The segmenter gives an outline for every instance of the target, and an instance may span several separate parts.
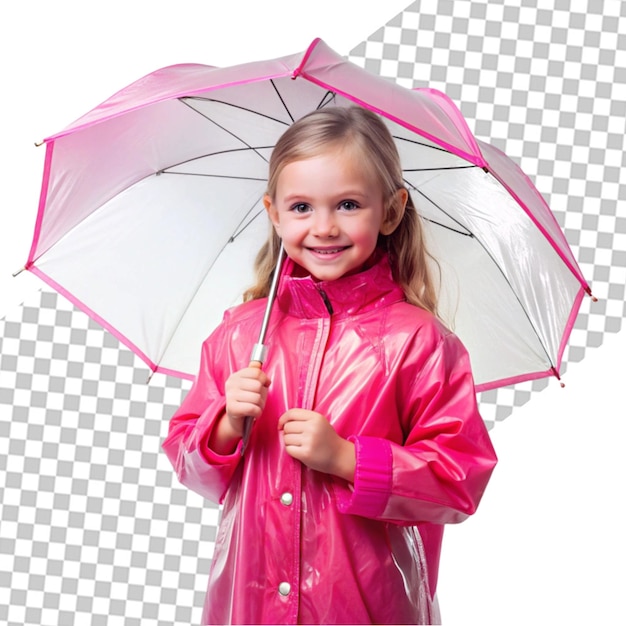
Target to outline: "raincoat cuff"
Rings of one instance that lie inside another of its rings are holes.
[[[226,455],[219,454],[209,447],[208,443],[208,439],[205,440],[205,445],[202,446],[201,451],[203,457],[206,462],[213,466],[226,465],[230,465],[235,461],[239,461],[241,458],[241,452],[242,442],[240,441],[233,453]]]
[[[217,425],[217,423],[223,413],[223,410],[213,414],[205,427],[202,437],[200,448],[200,452],[204,460],[211,465],[215,466],[224,465],[229,465],[241,458],[241,453],[242,441],[239,441],[234,452],[224,455],[218,453],[209,446],[209,442],[212,434]]]
[[[358,515],[371,518],[381,517],[385,509],[391,492],[392,482],[392,453],[390,444],[387,440],[380,438],[357,436],[352,436],[347,439],[355,444],[356,464],[354,486],[337,486],[335,492],[339,510],[343,513]]]

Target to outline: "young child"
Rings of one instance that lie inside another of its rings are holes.
[[[278,142],[272,154],[265,205],[274,230],[257,259],[258,283],[249,291],[246,302],[226,312],[223,322],[203,344],[201,368],[193,386],[173,418],[163,447],[183,484],[223,506],[202,623],[221,624],[438,624],[435,595],[443,524],[460,522],[475,511],[497,459],[478,411],[468,356],[460,341],[436,318],[436,300],[418,215],[403,182],[398,154],[390,133],[377,115],[357,106],[316,111],[293,124]],[[262,370],[247,363],[257,338],[281,239],[287,254],[267,335],[268,355]],[[243,424],[248,416],[254,420],[246,453],[241,455]]]

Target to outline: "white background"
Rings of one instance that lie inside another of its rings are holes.
[[[623,513],[626,489],[624,451],[626,412],[623,399],[626,343],[623,332],[606,336],[604,346],[589,351],[582,363],[570,365],[563,390],[553,381],[491,432],[500,460],[478,514],[465,523],[447,530],[438,591],[445,625],[582,624],[626,623],[623,595],[626,584],[626,548]],[[0,20],[0,65],[3,87],[0,154],[0,317],[6,315],[42,284],[28,272],[12,279],[11,275],[26,261],[36,212],[44,152],[33,143],[53,134],[130,82],[159,67],[184,62],[227,65],[303,51],[316,35],[344,55],[408,5],[410,0],[317,0],[314,4],[278,0],[225,2],[195,0],[88,3],[64,0],[43,0],[5,5]]]

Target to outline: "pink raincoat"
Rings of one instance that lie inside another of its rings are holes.
[[[248,365],[252,345],[256,342],[266,300],[248,302],[227,312],[223,322],[203,345],[201,368],[195,383],[172,420],[164,448],[182,483],[207,498],[223,504],[202,623],[232,624],[397,624],[434,623],[438,618],[434,601],[443,524],[460,522],[475,511],[497,459],[477,407],[468,356],[460,341],[430,314],[405,302],[402,291],[394,282],[385,256],[376,265],[361,273],[325,283],[290,275],[293,264],[288,260],[268,330],[269,355],[263,367],[272,381],[264,412],[255,423],[246,453],[220,456],[208,447],[209,435],[225,409],[224,382],[232,372]],[[296,406],[325,414],[338,433],[356,444],[355,484],[309,469],[286,454],[276,422],[285,411]]]

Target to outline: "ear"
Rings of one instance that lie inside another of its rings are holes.
[[[269,195],[265,194],[263,198],[263,203],[269,218],[273,225],[277,233],[279,233],[279,223],[278,212],[273,203]]]
[[[404,187],[396,191],[389,201],[384,219],[380,228],[380,233],[383,235],[389,235],[394,232],[402,220],[408,200],[408,191]]]

